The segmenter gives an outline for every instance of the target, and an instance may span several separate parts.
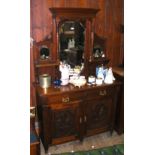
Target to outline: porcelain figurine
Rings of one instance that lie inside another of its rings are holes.
[[[68,64],[60,63],[59,69],[61,73],[61,85],[67,85],[69,82],[69,70],[70,68]]]
[[[75,40],[73,39],[69,39],[68,45],[68,49],[76,47],[75,46]]]
[[[104,80],[104,73],[103,75],[104,69],[102,65],[101,67],[97,67],[96,70],[96,74],[97,78],[102,79],[103,82]]]
[[[112,84],[115,79],[112,71],[112,68],[110,67],[107,72],[106,75],[104,82],[108,84]]]

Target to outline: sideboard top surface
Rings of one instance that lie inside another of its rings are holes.
[[[75,87],[74,85],[70,84],[65,86],[55,87],[52,85],[51,87],[47,88],[41,88],[38,84],[36,87],[37,92],[39,95],[40,96],[56,95],[57,94],[71,92],[87,91],[88,90],[102,88],[113,87],[117,86],[121,84],[121,82],[116,81],[112,84],[103,84],[98,86],[96,85],[93,86],[92,84],[91,86],[87,85],[80,87]]]

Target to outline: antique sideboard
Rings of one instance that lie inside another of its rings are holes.
[[[84,137],[107,131],[113,131],[114,127],[116,106],[117,100],[117,95],[119,91],[120,85],[119,81],[112,84],[104,84],[100,86],[90,86],[76,87],[70,84],[65,86],[56,87],[52,86],[46,89],[44,89],[39,86],[37,88],[37,104],[38,116],[40,124],[40,136],[44,146],[46,153],[49,146],[62,143],[69,141],[76,140],[76,139],[83,140]]]
[[[103,53],[98,55],[94,54],[94,50],[96,46],[94,41],[95,27],[95,19],[97,12],[98,14],[99,9],[82,8],[50,8],[52,15],[52,36],[51,40],[39,42],[34,44],[34,53],[33,51],[35,74],[35,82],[37,106],[37,114],[40,125],[40,137],[44,146],[46,153],[50,145],[54,145],[78,139],[82,141],[86,136],[90,136],[96,134],[107,131],[113,131],[114,127],[117,98],[121,83],[116,81],[111,84],[103,84],[99,86],[95,85],[85,85],[81,87],[76,87],[71,84],[64,86],[55,87],[53,84],[54,81],[60,78],[59,66],[61,61],[62,61],[60,56],[66,51],[68,51],[69,47],[61,43],[67,42],[68,45],[68,40],[73,39],[76,41],[74,49],[79,49],[77,50],[70,50],[75,52],[82,51],[81,57],[79,61],[83,63],[84,65],[81,75],[86,77],[86,81],[90,75],[96,76],[96,67],[101,65],[105,67],[108,64],[109,60],[106,56],[106,48],[101,48],[106,45],[103,38],[100,39],[104,41],[98,46]],[[39,85],[39,76],[43,74],[47,74],[51,76],[51,81],[52,85],[48,88],[43,89]],[[42,49],[46,48],[46,52],[42,56]],[[67,39],[63,41],[62,35],[66,35]],[[74,25],[74,31],[72,30]],[[66,49],[62,49],[65,47]]]

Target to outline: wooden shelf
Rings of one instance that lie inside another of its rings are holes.
[[[50,63],[38,64],[35,65],[36,68],[44,67],[48,67],[57,66],[59,65],[59,62],[54,62],[56,63]]]
[[[107,65],[109,63],[110,59],[103,57],[105,58],[95,58],[91,61],[89,62],[92,63],[100,64]]]

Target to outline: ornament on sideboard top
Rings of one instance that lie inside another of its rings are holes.
[[[112,71],[112,67],[110,67],[107,72],[105,78],[104,82],[108,84],[112,84],[115,79],[115,78]]]
[[[59,70],[61,73],[61,80],[60,78],[61,82],[61,85],[67,85],[69,82],[69,71],[70,67],[67,63],[63,62],[60,62],[59,69]]]

